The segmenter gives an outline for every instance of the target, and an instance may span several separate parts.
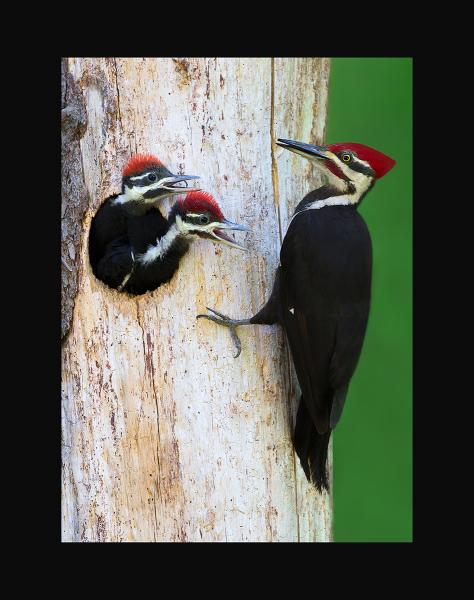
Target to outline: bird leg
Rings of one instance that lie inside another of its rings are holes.
[[[206,307],[208,311],[213,312],[215,316],[210,315],[206,314],[200,314],[195,318],[205,318],[214,322],[218,324],[229,328],[232,339],[236,347],[237,352],[234,358],[236,358],[240,355],[241,351],[241,343],[239,338],[236,332],[236,328],[241,325],[246,325],[250,324],[251,319],[247,319],[239,320],[231,319],[227,316],[219,312],[208,307]]]

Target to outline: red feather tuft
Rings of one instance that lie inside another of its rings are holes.
[[[361,159],[368,162],[376,174],[376,178],[378,179],[384,176],[396,163],[396,161],[373,148],[357,143],[348,142],[346,143],[341,143],[331,144],[326,146],[332,153],[337,153],[343,150],[351,150]]]
[[[219,206],[216,201],[210,193],[203,191],[190,191],[185,197],[185,198],[179,201],[179,202],[184,213],[194,212],[199,213],[208,211],[219,221],[223,221],[224,216]]]
[[[128,161],[123,170],[123,177],[128,177],[139,173],[144,171],[149,168],[158,167],[163,165],[160,160],[154,156],[150,154],[139,154],[134,156]]]

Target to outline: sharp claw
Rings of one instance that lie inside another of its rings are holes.
[[[200,314],[195,317],[197,318],[205,318],[214,322],[218,324],[225,325],[227,324],[225,322],[223,323],[222,319],[215,317],[211,315],[201,314]]]
[[[229,328],[230,335],[236,347],[237,352],[234,356],[234,359],[238,357],[241,353],[241,342],[236,332],[236,325],[227,323],[232,320],[227,316],[213,309],[206,307],[206,309],[212,313],[218,316],[216,317],[211,315],[203,314],[198,314],[195,318],[205,318],[218,324],[223,325]]]
[[[238,357],[240,355],[241,351],[241,343],[239,338],[236,332],[235,328],[231,328],[230,333],[235,345],[236,345],[237,352],[234,356],[234,359]]]
[[[231,319],[227,316],[211,308],[207,307],[206,308],[207,310],[215,314],[225,320],[229,320]]]

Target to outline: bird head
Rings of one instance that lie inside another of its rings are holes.
[[[144,204],[152,204],[158,201],[174,194],[182,194],[185,189],[177,184],[191,180],[199,179],[199,176],[187,175],[174,175],[163,165],[159,159],[152,155],[148,154],[139,154],[134,156],[128,161],[123,170],[122,176],[122,191],[121,202],[136,202]]]
[[[175,221],[182,235],[199,237],[228,245],[235,248],[246,250],[246,248],[238,243],[226,234],[226,230],[251,231],[247,226],[229,222],[224,216],[218,204],[211,194],[206,192],[193,190],[187,194],[174,205],[170,213],[169,218],[170,222]]]
[[[291,140],[278,139],[277,144],[314,162],[327,176],[331,184],[343,193],[347,194],[352,203],[357,203],[376,180],[382,177],[396,164],[394,160],[376,149],[362,144],[350,142],[330,144],[325,146],[317,146]]]

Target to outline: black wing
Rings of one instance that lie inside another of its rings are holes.
[[[127,231],[127,216],[125,211],[121,205],[115,205],[114,201],[117,196],[112,196],[103,203],[100,207],[92,220],[89,236],[89,256],[92,268],[95,271],[100,260],[106,254],[108,245],[112,242],[126,235]]]
[[[372,261],[370,235],[362,218],[353,207],[340,207],[307,210],[295,216],[284,239],[280,255],[281,265],[280,300],[280,320],[286,332],[304,400],[318,433],[323,434],[335,425],[341,414],[349,381],[357,364],[365,334],[370,302],[371,266]]]
[[[134,262],[131,247],[126,237],[122,237],[109,243],[106,248],[105,254],[98,262],[96,270],[96,274],[98,278],[111,287],[117,289],[123,289],[132,273]]]

